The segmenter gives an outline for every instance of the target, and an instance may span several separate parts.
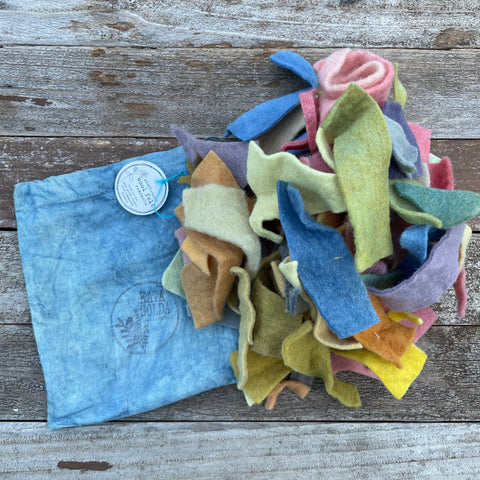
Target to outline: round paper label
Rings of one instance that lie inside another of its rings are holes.
[[[122,168],[118,173],[115,180],[115,193],[118,201],[123,208],[129,212],[136,215],[149,215],[160,209],[167,199],[168,193],[168,183],[161,184],[155,183],[159,180],[166,179],[164,172],[157,166],[150,162],[140,160],[129,163]]]

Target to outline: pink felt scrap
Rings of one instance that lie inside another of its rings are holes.
[[[317,72],[322,94],[320,98],[320,120],[323,121],[335,102],[347,89],[351,82],[355,83],[366,91],[382,107],[386,100],[392,86],[394,75],[394,67],[392,63],[366,50],[359,50],[353,51],[347,48],[335,52],[328,57],[314,64],[314,68]]]
[[[379,260],[374,264],[362,273],[369,274],[378,274],[382,275],[387,273],[388,269],[388,268],[385,262],[381,260]]]
[[[435,188],[449,190],[453,190],[454,185],[453,176],[452,166],[449,157],[445,156],[439,163],[429,163],[428,166],[430,177],[431,184],[430,187]]]
[[[333,374],[335,375],[339,372],[344,371],[350,371],[373,378],[378,379],[378,377],[367,367],[361,363],[355,360],[348,359],[339,355],[332,353],[331,356],[331,362]],[[420,325],[413,323],[406,319],[399,322],[401,324],[407,327],[412,327],[416,329],[416,333],[414,338],[413,343],[417,343],[417,342],[431,326],[435,321],[437,317],[433,310],[429,306],[418,310],[413,314],[422,319],[423,323]]]
[[[334,173],[330,166],[324,161],[320,153],[318,151],[311,155],[307,155],[299,157],[299,161],[304,164],[318,171],[326,173]]]
[[[431,130],[415,124],[410,122],[407,122],[417,142],[420,151],[421,161],[425,163],[429,162],[430,150],[430,144]]]
[[[457,312],[460,317],[465,316],[466,312],[467,301],[466,280],[466,273],[465,268],[462,268],[454,284],[454,288],[457,299]]]

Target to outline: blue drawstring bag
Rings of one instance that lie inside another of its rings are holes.
[[[161,284],[162,274],[179,248],[173,231],[181,225],[176,218],[167,218],[181,201],[183,185],[170,181],[166,201],[162,207],[163,218],[156,215],[134,215],[123,208],[117,199],[114,188],[117,173],[129,162],[141,160],[153,163],[170,177],[185,169],[186,159],[183,149],[179,148],[134,158],[112,165],[16,185],[14,196],[18,229],[18,238],[35,336],[46,383],[48,407],[48,424],[51,429],[98,423],[147,411],[219,386],[235,383],[227,355],[237,348],[238,330],[217,324],[196,331],[184,299],[165,290]]]

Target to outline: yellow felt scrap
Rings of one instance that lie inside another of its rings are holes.
[[[423,324],[423,320],[419,317],[409,312],[396,312],[388,309],[387,313],[388,317],[392,320],[396,322],[399,322],[406,319],[413,323],[418,324],[416,325],[421,325]]]
[[[246,256],[246,263],[245,268],[252,277],[258,272],[261,259],[261,250],[260,239],[253,231],[249,223],[250,214],[244,191],[238,188],[234,188],[216,184],[209,184],[183,190],[183,203],[185,215],[185,228],[206,234],[232,244],[242,249]]]
[[[250,141],[247,164],[247,179],[250,186],[258,198],[250,217],[250,225],[256,234],[278,243],[282,241],[282,236],[265,228],[264,222],[279,219],[279,211],[277,195],[277,181],[280,180],[292,183],[300,192],[305,204],[306,211],[311,214],[317,214],[329,210],[337,213],[346,211],[346,206],[335,174],[317,171],[303,164],[293,155],[287,152],[282,152],[271,155],[266,155],[259,146]]]
[[[336,175],[348,210],[349,217],[354,229],[355,247],[355,264],[357,271],[362,272],[379,260],[393,253],[393,247],[390,228],[390,219],[388,181],[388,173],[392,152],[392,143],[384,115],[375,100],[364,90],[352,82],[345,92],[334,104],[321,126],[325,131],[329,141],[333,141],[333,151]]]
[[[280,359],[261,355],[250,350],[247,354],[248,375],[248,379],[243,389],[246,394],[247,402],[249,398],[255,403],[261,403],[275,387],[280,382],[291,372],[291,368],[287,367]],[[239,351],[234,351],[229,356],[230,362],[237,378],[239,377],[237,366]]]
[[[247,357],[249,348],[253,343],[252,333],[255,323],[255,310],[250,299],[251,284],[249,275],[245,270],[239,267],[232,267],[230,271],[238,277],[238,284],[237,289],[239,301],[239,310],[241,317],[239,330],[238,351],[237,367],[238,375],[238,381],[237,385],[239,389],[243,389],[248,379],[248,370]]]
[[[279,268],[279,264],[278,260],[274,260],[276,261],[272,261],[271,266],[272,274],[275,288],[278,294],[282,296],[282,298],[285,298],[286,282],[285,278],[281,272]]]
[[[326,321],[317,310],[316,321],[313,330],[313,335],[319,342],[327,347],[344,350],[354,350],[363,348],[362,344],[352,337],[348,337],[340,340],[337,335],[330,330]]]
[[[420,373],[427,358],[426,354],[413,343],[401,358],[402,368],[400,369],[396,367],[391,363],[383,359],[376,354],[366,349],[351,351],[334,350],[334,353],[350,359],[355,360],[365,365],[376,374],[385,386],[395,398],[400,399],[406,392],[411,384]]]
[[[360,398],[356,387],[347,383],[341,381],[333,376],[331,364],[331,356],[330,349],[318,342],[313,335],[313,328],[311,323],[307,321],[297,330],[285,339],[282,348],[282,356],[285,364],[294,370],[305,375],[322,378],[327,392],[346,406],[357,407],[361,405]]]
[[[393,91],[393,97],[394,101],[400,103],[400,104],[404,110],[406,104],[407,98],[407,93],[405,88],[399,79],[398,74],[398,63],[394,63],[394,68]]]
[[[282,343],[286,337],[299,328],[302,323],[302,314],[294,315],[285,311],[285,300],[279,295],[269,289],[262,281],[262,274],[255,279],[253,286],[251,299],[256,312],[256,319],[253,334],[253,341],[252,350],[263,355],[274,357],[281,358]]]

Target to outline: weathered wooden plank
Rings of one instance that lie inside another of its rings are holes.
[[[102,1],[96,0],[45,0],[30,2],[13,0],[3,3],[0,21],[0,42],[4,44],[69,45],[119,45],[200,47],[214,45],[229,47],[281,46],[285,48],[344,46],[360,46],[431,49],[480,46],[478,10],[480,6],[479,0],[465,0],[453,3],[430,0],[386,3],[378,0],[367,0],[360,2],[353,0],[295,2],[272,0],[260,2],[256,0],[213,1],[207,0],[192,2],[185,0],[169,2],[118,0]]]
[[[0,228],[16,228],[13,200],[13,189],[15,184],[24,181],[38,180],[78,170],[110,164],[127,158],[172,148],[178,145],[176,139],[168,138],[85,138],[71,137],[67,138],[57,137],[53,138],[33,137],[2,137],[0,143]],[[479,160],[480,140],[432,140],[431,152],[439,156],[448,155],[452,159],[457,189],[476,191],[480,193],[480,164]],[[475,230],[480,230],[480,217],[470,223]]]
[[[122,424],[49,432],[42,423],[22,424],[10,423],[0,424],[0,472],[5,479],[75,478],[96,479],[184,478],[210,479],[214,478],[231,479],[301,479],[322,478],[335,479],[354,478],[389,479],[437,479],[441,478],[472,479],[480,472],[480,426],[476,424],[422,424],[358,423],[354,424],[262,423],[201,423]]]
[[[260,102],[297,90],[304,84],[292,74],[270,63],[267,56],[279,49],[164,49],[8,46],[0,49],[0,67],[4,73],[0,87],[0,105],[2,113],[0,135],[25,136],[114,136],[169,137],[171,123],[180,124],[199,136],[223,134],[225,127],[242,113]],[[400,75],[410,93],[406,111],[410,120],[433,129],[433,138],[480,138],[480,123],[476,114],[480,109],[480,50],[453,51],[388,50],[383,55],[400,63]],[[310,62],[331,54],[332,49],[308,49],[299,50]]]
[[[358,387],[363,404],[362,408],[347,408],[326,394],[321,381],[315,382],[312,392],[302,401],[289,392],[281,393],[274,411],[267,411],[261,406],[248,407],[241,392],[233,385],[219,388],[153,411],[130,418],[129,421],[358,421],[480,421],[480,405],[478,401],[480,394],[480,326],[435,326],[417,343],[429,357],[423,370],[402,400],[396,401],[378,381],[350,373],[340,373],[339,377],[354,384]],[[31,326],[23,325],[1,325],[0,330],[0,379],[0,420],[33,421],[46,419],[46,397],[42,373]]]
[[[0,324],[27,324],[31,322],[20,257],[18,249],[16,232],[10,231],[0,232],[0,271],[4,273],[0,277]],[[467,253],[466,269],[467,275],[467,289],[469,293],[469,300],[467,313],[465,317],[461,318],[457,316],[457,302],[453,289],[449,289],[433,307],[439,316],[437,323],[443,325],[480,325],[480,235],[474,235]]]

